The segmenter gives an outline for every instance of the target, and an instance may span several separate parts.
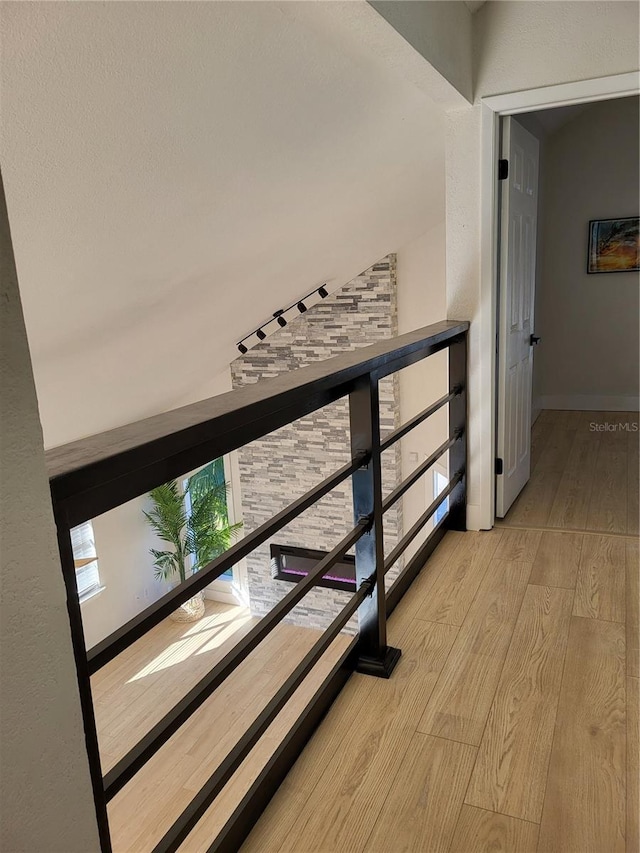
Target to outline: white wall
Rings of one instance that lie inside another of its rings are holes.
[[[639,346],[639,273],[586,274],[589,220],[639,215],[639,125],[638,97],[594,103],[548,138],[542,178],[545,192],[539,219],[543,242],[536,305],[536,332],[543,337],[535,359],[535,386],[540,408],[564,408],[594,410],[634,410],[638,408]]]
[[[3,192],[0,185],[0,439],[0,465],[2,488],[0,495],[1,590],[0,607],[0,765],[0,848],[7,853],[90,853],[99,847],[64,588],[56,541],[33,377],[21,308]]]
[[[525,0],[489,0],[474,16],[474,99],[492,95],[628,72],[638,67],[638,42],[639,8],[637,3],[624,0],[611,0],[604,2],[573,0]]]
[[[486,333],[496,306],[488,296],[481,298],[481,204],[482,148],[480,99],[491,94],[517,91],[526,86],[536,87],[610,75],[638,69],[638,5],[629,3],[561,3],[510,2],[488,2],[475,15],[475,25],[477,81],[475,88],[476,106],[452,111],[447,115],[447,311],[450,318],[472,320],[470,336],[468,518],[471,527],[484,528],[492,525],[491,506],[494,487],[491,388],[493,377],[491,354],[494,343]],[[594,45],[594,23],[598,23],[598,45]]]
[[[472,67],[472,15],[466,4],[460,0],[412,0],[405,2],[394,0],[369,0],[371,6],[380,14],[420,53],[425,56],[438,72],[470,102],[473,92]]]
[[[398,329],[401,334],[442,319],[446,313],[445,256],[446,248],[444,218],[442,222],[399,250],[397,254],[398,300]],[[441,352],[400,372],[400,419],[402,424],[444,394],[448,387],[448,361],[446,352]],[[448,433],[447,407],[445,407],[401,440],[402,466],[403,480],[438,446],[444,441]],[[406,533],[433,498],[433,477],[430,471],[404,495],[403,502],[403,526]],[[406,553],[406,560],[416,550],[423,537],[419,537]],[[440,469],[446,474],[446,457],[441,461],[445,467]],[[425,529],[425,533],[432,529],[430,523]]]
[[[418,87],[387,67],[382,57],[363,46],[360,30],[342,27],[332,3],[3,3],[0,78],[2,93],[1,151],[18,268],[46,443],[50,447],[171,408],[227,367],[236,354],[235,343],[278,309],[326,281],[332,291],[439,220],[429,188],[441,175],[443,112]],[[364,8],[371,17],[383,21],[367,4],[345,4]]]
[[[150,500],[145,496],[129,502],[93,520],[93,526],[101,585],[104,589],[82,602],[82,611],[85,641],[89,649],[157,599],[168,590],[168,582],[155,579],[155,571],[149,549],[164,547],[151,530],[143,514],[143,509],[150,510]]]

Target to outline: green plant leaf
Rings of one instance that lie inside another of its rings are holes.
[[[187,481],[184,496],[180,490],[177,482],[173,480],[150,491],[153,508],[144,514],[152,529],[159,538],[173,546],[173,551],[151,550],[157,577],[167,579],[178,573],[181,579],[185,581],[187,557],[194,556],[193,571],[198,571],[229,548],[233,539],[242,527],[242,523],[229,525],[227,507],[228,484],[224,479],[223,459],[217,459],[194,474]],[[190,512],[186,511],[185,494],[189,498]]]

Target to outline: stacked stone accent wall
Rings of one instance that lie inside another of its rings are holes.
[[[297,318],[232,363],[231,369],[233,388],[239,387],[397,335],[396,255],[390,255]],[[239,455],[244,531],[248,533],[350,460],[348,400],[344,398],[241,449]],[[352,492],[350,478],[276,535],[271,541],[292,546],[331,550],[353,526]],[[289,582],[272,579],[268,542],[247,558],[251,611],[257,615],[265,614],[292,588]],[[291,621],[310,627],[325,628],[350,596],[341,591],[317,588],[311,591],[291,614]],[[399,426],[399,390],[397,377],[388,377],[380,382],[380,414],[382,434]],[[383,494],[388,494],[401,480],[401,462],[399,444],[383,455]],[[400,503],[385,515],[385,553],[390,553],[403,529]]]

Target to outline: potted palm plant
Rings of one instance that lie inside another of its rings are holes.
[[[224,479],[223,460],[218,458],[189,478],[182,492],[174,479],[150,491],[152,509],[144,514],[151,527],[158,537],[172,546],[166,550],[151,549],[157,578],[173,581],[174,587],[228,549],[233,538],[241,527],[241,523],[229,524],[227,509],[227,495],[228,485]],[[204,593],[197,593],[170,616],[177,621],[195,621],[204,615]]]

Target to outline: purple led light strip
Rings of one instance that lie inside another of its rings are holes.
[[[350,578],[333,576],[329,575],[324,575],[321,579],[347,583],[353,583],[355,586],[356,580]],[[292,574],[302,576],[307,576],[308,572],[287,568],[282,571],[287,574]]]

